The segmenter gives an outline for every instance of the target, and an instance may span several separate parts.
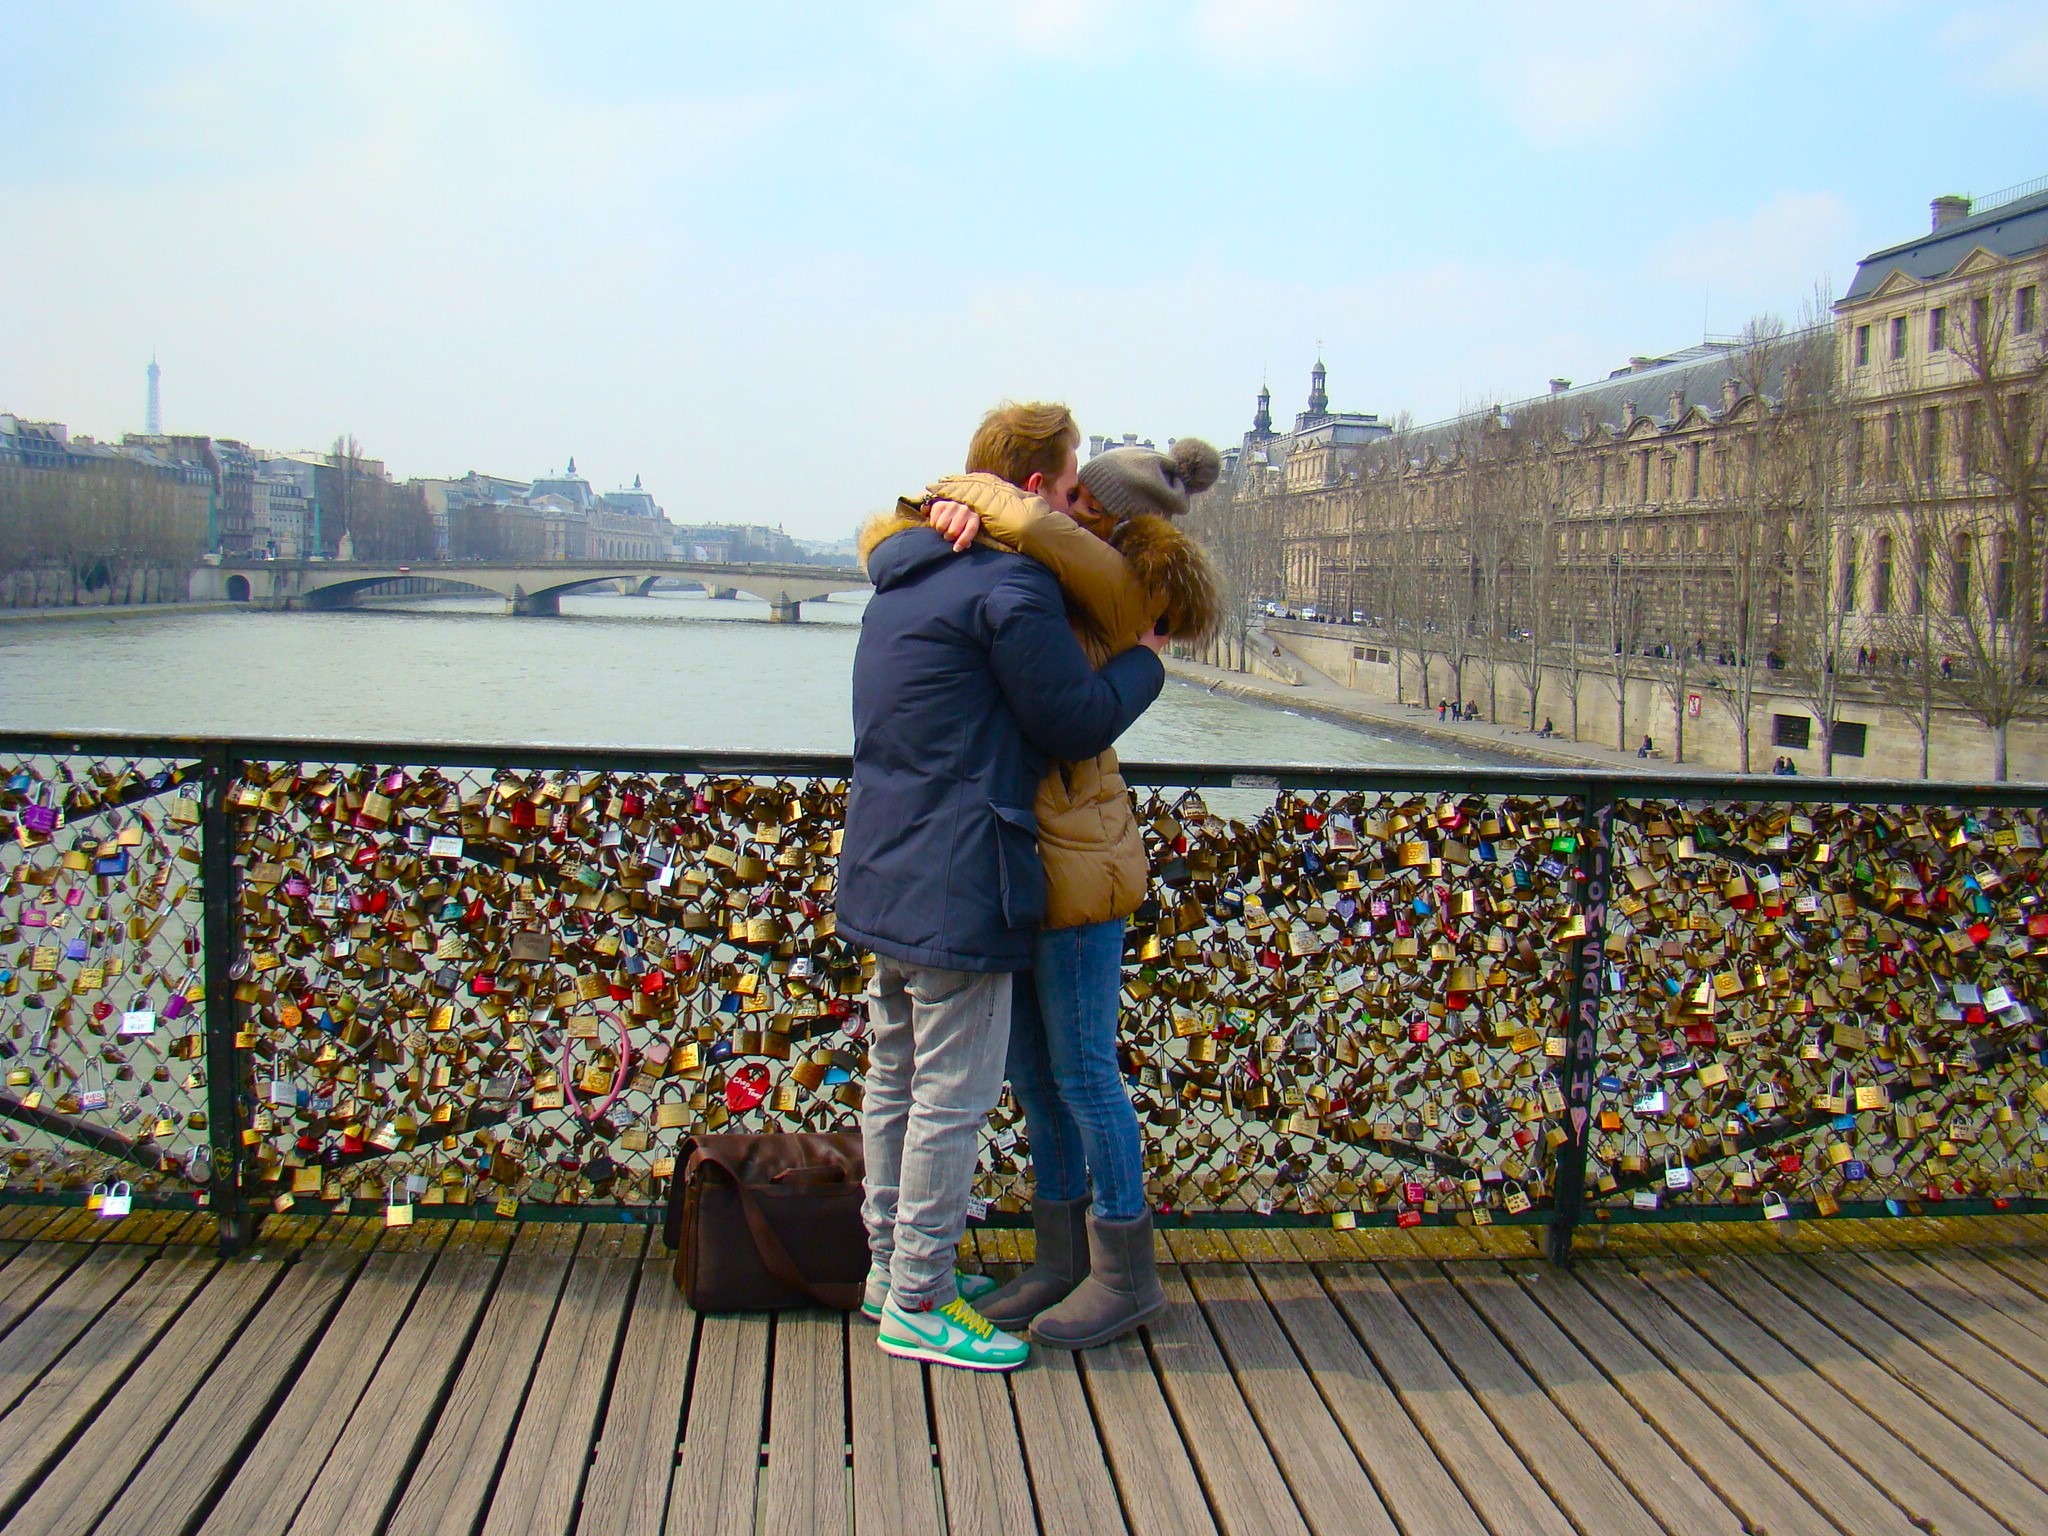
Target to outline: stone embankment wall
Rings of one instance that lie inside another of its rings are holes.
[[[68,566],[34,568],[0,572],[0,609],[111,607],[186,603],[189,567],[149,566],[109,573],[103,571],[87,576]]]
[[[1265,630],[1300,663],[1370,698],[1392,701],[1397,697],[1394,662],[1374,659],[1392,650],[1381,635],[1348,626],[1276,621]],[[1911,713],[1876,701],[1861,681],[1845,678],[1838,720],[1866,726],[1864,755],[1835,754],[1834,773],[1840,777],[1919,778],[1920,740]],[[1820,732],[1809,701],[1770,688],[1768,672],[1758,678],[1751,711],[1750,769],[1765,772],[1778,756],[1790,757],[1803,775],[1821,773]],[[1687,692],[1699,695],[1699,713],[1684,720],[1683,761],[1716,771],[1742,771],[1740,741],[1734,714],[1709,685],[1714,677],[1732,672],[1710,662],[1697,665]],[[1988,780],[1992,771],[1992,740],[1986,729],[1959,711],[1937,705],[1930,740],[1930,777],[1968,781]],[[1628,684],[1625,749],[1632,751],[1646,733],[1667,759],[1676,756],[1676,717],[1670,692],[1656,679],[1638,676]],[[1484,664],[1467,663],[1462,696],[1479,704],[1482,717],[1519,725],[1529,719],[1527,691],[1507,665],[1497,665],[1490,685]],[[1617,712],[1612,675],[1588,669],[1579,676],[1577,740],[1617,746]],[[2010,780],[2048,780],[2048,728],[2039,722],[2015,722],[2008,735]],[[1555,667],[1543,669],[1538,692],[1537,724],[1550,717],[1559,735],[1572,739],[1571,679]],[[1805,749],[1773,744],[1777,716],[1810,722]],[[1425,696],[1418,662],[1411,652],[1402,657],[1400,698],[1419,701]],[[1451,672],[1439,657],[1431,660],[1428,704],[1451,695]]]

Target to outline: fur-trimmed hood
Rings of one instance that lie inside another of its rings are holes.
[[[1218,581],[1206,551],[1171,519],[1157,514],[1143,514],[1120,520],[1108,539],[1122,554],[1140,583],[1166,600],[1160,630],[1175,640],[1201,643],[1212,639],[1222,624],[1223,608]]]
[[[869,559],[876,547],[892,535],[910,529],[928,526],[927,520],[917,504],[907,499],[900,499],[893,509],[873,514],[863,523],[857,538],[857,556],[863,568],[869,567]]]

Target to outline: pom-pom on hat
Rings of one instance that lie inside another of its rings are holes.
[[[1221,471],[1221,458],[1214,446],[1197,438],[1180,438],[1165,452],[1133,447],[1112,448],[1091,458],[1080,468],[1080,480],[1104,508],[1122,518],[1150,513],[1173,518],[1187,513],[1192,499],[1214,484]]]

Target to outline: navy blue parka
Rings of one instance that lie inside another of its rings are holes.
[[[839,867],[836,932],[847,941],[912,964],[983,973],[1027,971],[1047,898],[1032,803],[1051,760],[1086,760],[1106,749],[1153,702],[1163,685],[1164,669],[1152,650],[1134,647],[1094,671],[1075,638],[1055,575],[1029,557],[979,545],[958,554],[939,533],[919,524],[884,537],[867,559],[875,591],[865,611],[853,669],[854,762]]]

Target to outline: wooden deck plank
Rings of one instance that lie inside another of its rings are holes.
[[[1770,1283],[1748,1260],[1729,1256],[1706,1260],[1701,1271],[1727,1301],[1919,1452],[1946,1477],[2000,1519],[2017,1528],[2048,1530],[2048,1494],[2013,1474],[2014,1469],[1938,1405],[1918,1395],[1851,1336],[1847,1336]],[[2048,1456],[2048,1440],[2042,1441],[2041,1452]]]
[[[1967,1250],[1976,1258],[2006,1279],[2036,1297],[2048,1300],[2048,1264],[2044,1264],[2041,1255],[2029,1251],[1978,1246]]]
[[[586,1230],[549,1330],[546,1347],[533,1374],[484,1528],[485,1536],[566,1536],[572,1527],[611,1370],[624,1328],[648,1228],[636,1226],[614,1226]]]
[[[1908,1536],[1914,1528],[1885,1493],[1834,1452],[1823,1439],[1717,1348],[1638,1277],[1614,1261],[1579,1264],[1573,1273],[1668,1367],[1718,1410],[1766,1460],[1803,1490],[1830,1516],[1860,1536]]]
[[[218,1267],[155,1346],[6,1526],[7,1536],[85,1536],[119,1494],[286,1271],[286,1266],[275,1262],[237,1262]]]
[[[378,1530],[408,1478],[480,1312],[489,1299],[499,1262],[498,1251],[465,1245],[430,1254],[434,1266],[333,1443],[288,1528],[296,1536]],[[449,1227],[436,1222],[428,1240],[450,1236]]]
[[[83,1244],[30,1244],[25,1251],[0,1274],[0,1340],[4,1337],[81,1263],[91,1250]]]
[[[765,1471],[763,1528],[767,1536],[808,1536],[815,1532],[844,1532],[850,1524],[845,1390],[846,1319],[838,1312],[807,1309],[783,1312],[776,1317],[769,1411],[769,1446]]]
[[[944,1528],[934,1450],[934,1432],[930,1422],[922,1372],[884,1354],[875,1346],[872,1328],[858,1317],[849,1320],[848,1350],[853,1446],[853,1513],[856,1536],[941,1536]]]
[[[293,1263],[203,1384],[176,1417],[142,1466],[96,1527],[96,1536],[154,1536],[187,1529],[232,1471],[243,1450],[336,1311],[361,1259],[347,1249],[326,1249]]]
[[[1370,1533],[1396,1536],[1397,1528],[1359,1459],[1325,1404],[1249,1271],[1242,1266],[1190,1266],[1186,1278],[1201,1305],[1238,1388],[1266,1440],[1307,1527],[1319,1536]]]
[[[1080,1355],[1083,1380],[1101,1435],[1105,1458],[1119,1492],[1123,1513],[1133,1536],[1179,1536],[1183,1533],[1214,1532],[1217,1528],[1197,1472],[1142,1341],[1131,1335]]]
[[[607,1403],[598,1450],[587,1480],[577,1530],[580,1536],[641,1536],[660,1531],[665,1518],[696,1338],[697,1314],[684,1302],[670,1276],[672,1257],[652,1243],[641,1263],[638,1285],[613,1389]]]
[[[0,1417],[0,1513],[14,1506],[32,1488],[75,1434],[82,1430],[211,1274],[217,1262],[210,1254],[185,1249],[155,1261],[4,1417]]]
[[[2048,1385],[1951,1319],[1885,1277],[1856,1254],[1806,1255],[1806,1261],[1844,1290],[1887,1318],[1895,1327],[1973,1381],[2036,1429],[2048,1430]]]
[[[1744,1521],[1682,1457],[1556,1323],[1498,1267],[1478,1262],[1446,1266],[1446,1275],[1533,1380],[1663,1526],[1673,1532],[1742,1536]]]
[[[1169,1267],[1160,1274],[1169,1301],[1166,1310],[1147,1327],[1154,1363],[1219,1525],[1226,1536],[1292,1536],[1307,1530],[1291,1493],[1182,1273]]]
[[[888,1370],[925,1372],[931,1394],[934,1432],[948,1527],[953,1536],[1001,1536],[1038,1531],[1024,1455],[1007,1382],[1000,1374],[918,1366],[911,1362],[890,1359]],[[876,1348],[866,1335],[855,1341],[857,1347]]]
[[[1124,1532],[1125,1526],[1116,1490],[1073,1353],[1034,1347],[1030,1364],[1008,1377],[1041,1523],[1048,1532]]]
[[[1493,1334],[1485,1322],[1437,1266],[1411,1261],[1379,1266],[1392,1289],[1539,1482],[1578,1529],[1658,1536],[1662,1527],[1603,1456]]]
[[[1996,1290],[1997,1282],[1959,1278],[1931,1261],[1931,1255],[1920,1252],[1884,1252],[1865,1255],[1868,1266],[1926,1305],[1935,1309],[2038,1379],[2048,1374],[2048,1308],[2027,1305],[2002,1292],[2011,1309],[2003,1308],[1981,1293],[1982,1286]]]
[[[2027,1350],[2048,1353],[2048,1302],[2002,1271],[1989,1264],[1970,1251],[1959,1247],[1922,1251],[1915,1256],[1940,1274],[1946,1281],[1967,1291],[1976,1301],[1995,1310],[2002,1321],[2014,1325],[2031,1337],[2023,1341]]]
[[[459,1373],[441,1406],[385,1529],[392,1536],[469,1536],[475,1529],[504,1456],[504,1448],[547,1334],[580,1233],[569,1224],[522,1224],[490,1290],[481,1321],[464,1347],[462,1329],[422,1330],[421,1348],[454,1347],[459,1353]],[[492,1258],[464,1247],[449,1256],[456,1264],[489,1266]],[[471,1308],[485,1303],[481,1293],[465,1298]],[[375,1436],[366,1434],[362,1440],[367,1455]],[[338,1450],[328,1466],[345,1465]]]
[[[2048,1436],[2021,1418],[1959,1371],[1793,1255],[1757,1254],[1743,1260],[1753,1270],[1883,1367],[1886,1371],[1995,1452],[2037,1486],[2048,1488]]]
[[[1543,1489],[1395,1295],[1382,1273],[1372,1265],[1338,1264],[1323,1269],[1324,1282],[1387,1379],[1473,1507],[1495,1531],[1536,1531],[1562,1536],[1571,1529],[1568,1519]]]
[[[1383,1504],[1408,1536],[1481,1536],[1484,1526],[1312,1271],[1297,1266],[1261,1265],[1252,1273],[1321,1397],[1372,1480]]]
[[[766,1406],[769,1319],[765,1314],[706,1315],[700,1319],[696,1365],[688,1402],[681,1453],[672,1483],[666,1529],[674,1536],[751,1536],[756,1524],[757,1484]]]
[[[1708,1283],[1693,1260],[1637,1259],[1634,1272],[1659,1296],[1778,1401],[1905,1511],[1912,1524],[1970,1536],[2001,1536],[2003,1523],[1975,1502],[1916,1447],[1910,1424],[1887,1424],[1788,1347],[1755,1318]]]
[[[239,1467],[201,1529],[201,1536],[241,1536],[248,1532],[287,1530],[349,1421],[432,1265],[433,1255],[418,1251],[369,1253],[336,1316],[290,1392]]]
[[[114,1249],[105,1251],[87,1250],[84,1259],[38,1302],[28,1322],[0,1340],[0,1413],[12,1408],[79,1337],[87,1332],[102,1314],[143,1273],[152,1256],[148,1249]]]

